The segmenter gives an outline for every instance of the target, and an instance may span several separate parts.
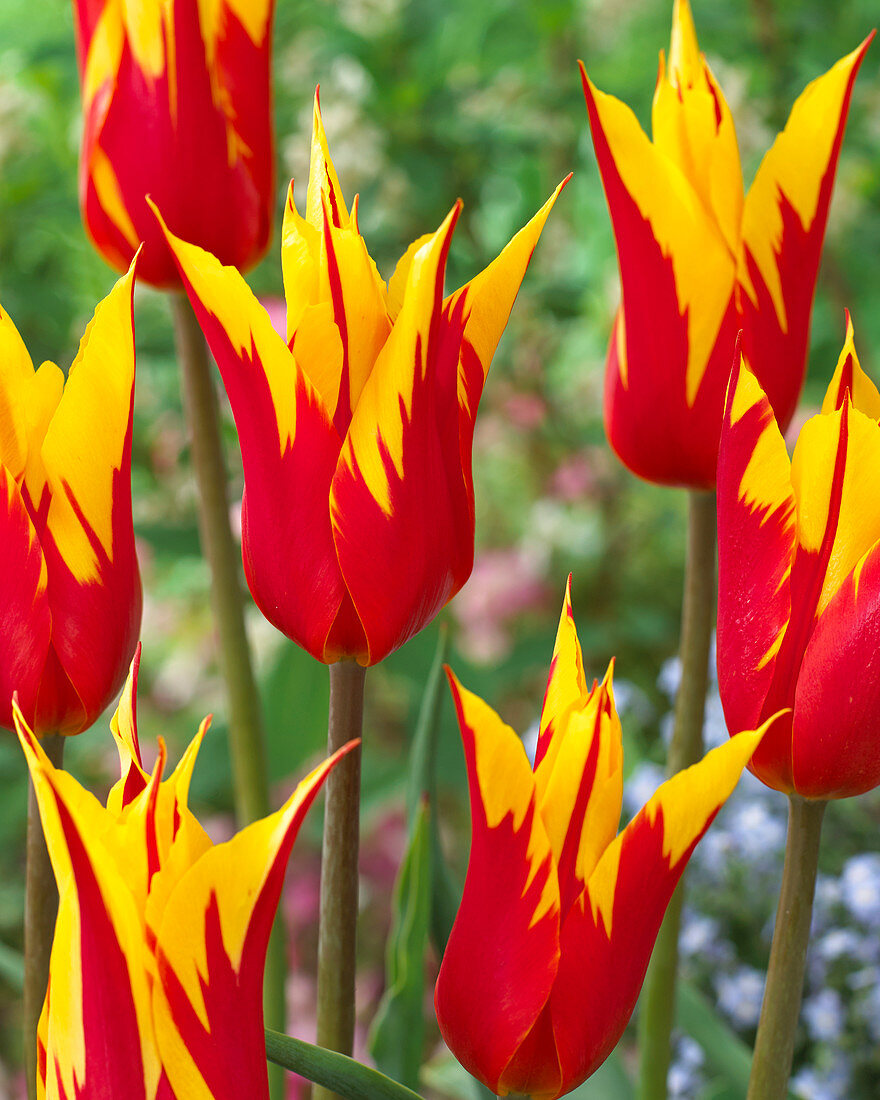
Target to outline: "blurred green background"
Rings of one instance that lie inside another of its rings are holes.
[[[489,376],[476,434],[477,560],[474,579],[442,616],[452,631],[452,665],[467,686],[483,694],[521,732],[537,719],[566,575],[573,572],[575,612],[590,674],[601,675],[612,654],[625,687],[627,769],[663,755],[657,730],[668,704],[657,682],[660,667],[676,650],[682,574],[684,494],[640,483],[619,465],[605,443],[600,414],[604,353],[618,292],[613,239],[589,138],[576,60],[581,57],[598,86],[628,101],[647,125],[659,49],[668,45],[671,4],[654,0],[445,0],[278,0],[275,28],[275,112],[279,162],[277,212],[290,177],[306,183],[313,88],[320,81],[325,125],[346,198],[359,191],[361,230],[385,277],[411,239],[436,227],[459,195],[466,203],[449,259],[449,290],[487,264],[570,170],[575,174],[548,222]],[[62,0],[0,0],[0,301],[17,325],[36,363],[48,357],[68,367],[95,304],[114,279],[85,237],[76,202],[79,101],[70,4]],[[146,756],[162,734],[174,761],[206,711],[216,716],[195,774],[192,801],[222,836],[231,807],[223,691],[218,676],[168,309],[161,295],[140,287],[136,301],[137,375],[133,489],[145,598],[139,718]],[[861,41],[878,15],[876,0],[694,0],[699,40],[729,100],[736,121],[747,182],[802,87]],[[814,315],[805,410],[818,403],[842,342],[844,305],[852,310],[862,363],[877,378],[880,341],[880,51],[873,47],[856,86],[831,214]],[[436,641],[436,624],[368,675],[364,763],[365,862],[377,851],[377,882],[390,881],[400,856],[407,747]],[[279,636],[251,606],[249,618],[265,709],[271,771],[278,799],[322,750],[326,719],[326,670]],[[9,736],[0,742],[0,944],[20,946],[22,860],[26,781],[23,760]],[[459,875],[466,864],[468,832],[463,768],[451,707],[444,714],[439,769],[446,852]],[[824,858],[831,874],[851,852],[877,847],[880,803],[870,798],[830,809]],[[70,745],[69,766],[98,789],[106,788],[115,767],[105,720]],[[381,946],[388,920],[385,886],[368,899],[361,951],[375,980],[362,1011],[366,1019],[381,989]],[[0,981],[0,1049],[8,1067],[16,1065],[18,1000]],[[260,295],[282,295],[277,238],[250,281]],[[235,430],[225,410],[232,499],[240,499],[241,479]],[[312,867],[320,818],[315,814],[303,839],[301,863]]]

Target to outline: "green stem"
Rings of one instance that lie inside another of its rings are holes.
[[[32,780],[29,785],[26,840],[26,869],[24,927],[24,975],[23,998],[24,1054],[28,1099],[36,1100],[37,1053],[36,1040],[38,1023],[47,989],[50,957],[57,911],[58,897],[53,871],[43,833],[35,791]],[[61,767],[65,738],[58,735],[48,735],[41,738],[41,746],[54,766]]]
[[[236,817],[240,827],[266,816],[270,809],[267,768],[260,704],[245,626],[240,555],[230,527],[226,469],[220,427],[220,417],[211,361],[201,329],[185,294],[171,295],[176,347],[181,368],[183,397],[191,444],[192,462],[198,487],[200,540],[211,574],[211,596],[218,639],[220,663],[228,694],[229,738]],[[280,918],[275,924],[267,955],[264,985],[264,1012],[267,1025],[283,1029],[285,1020],[285,961],[283,927]],[[283,1094],[283,1073],[273,1069],[269,1079],[272,1100],[280,1100]]]
[[[359,746],[338,763],[327,778],[322,857],[319,929],[317,993],[317,1042],[322,1047],[348,1055],[352,1053],[355,1021],[355,974],[356,930],[358,906],[358,861],[360,782],[360,750]],[[352,739],[361,737],[363,718],[364,669],[352,660],[343,660],[331,665],[328,734],[328,753],[332,753]],[[317,1084],[313,1090],[313,1100],[329,1100],[336,1095],[331,1089]]]
[[[761,1014],[756,1039],[747,1100],[783,1100],[787,1097],[797,1025],[799,1016],[810,931],[822,821],[826,802],[812,802],[791,794],[783,876]]]
[[[680,648],[681,678],[676,700],[674,729],[667,760],[667,774],[672,775],[698,761],[703,753],[702,733],[708,678],[709,655],[715,607],[715,549],[716,545],[715,492],[694,490],[689,493],[688,534]],[[671,1033],[675,1012],[675,998],[678,962],[678,942],[684,891],[683,878],[670,902],[655,945],[640,1000],[638,1023],[640,1100],[666,1100],[667,1078],[671,1055]]]

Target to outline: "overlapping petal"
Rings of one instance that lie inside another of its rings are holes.
[[[141,612],[141,592],[132,525],[130,474],[135,359],[132,308],[134,265],[96,309],[66,380],[57,365],[45,362],[36,372],[9,318],[3,316],[0,333],[5,354],[0,365],[0,470],[4,567],[0,587],[4,641],[0,665],[0,724],[12,727],[11,699],[16,690],[23,713],[39,732],[75,733],[91,724],[119,689],[136,642]]]
[[[446,262],[459,207],[455,206],[437,231],[413,243],[387,288],[367,251],[357,224],[357,198],[348,210],[329,152],[316,94],[310,175],[305,215],[299,215],[290,192],[285,213],[281,256],[288,307],[286,347],[238,274],[163,227],[192,303],[221,370],[239,430],[244,469],[243,552],[248,582],[257,604],[272,622],[321,661],[330,662],[349,655],[363,664],[375,664],[428,623],[469,577],[473,561],[474,510],[471,456],[475,418],[485,378],[537,240],[562,186],[482,273],[446,298],[443,294]]]
[[[605,419],[610,442],[623,462],[638,475],[662,484],[714,487],[725,389],[737,331],[742,330],[745,360],[763,386],[782,428],[788,425],[803,381],[811,309],[832,188],[854,81],[870,38],[808,87],[794,105],[788,123],[764,159],[748,195],[744,196],[736,135],[724,96],[698,47],[688,0],[675,0],[669,61],[661,60],[652,113],[653,140],[648,138],[627,105],[597,90],[581,67],[591,132],[615,235],[621,279],[621,304],[610,341],[606,368]]]
[[[735,784],[765,731],[741,734],[665,784],[619,836],[623,767],[620,725],[614,705],[610,670],[604,682],[587,689],[567,590],[546,694],[538,761],[532,770],[518,736],[483,702],[450,677],[465,751],[471,802],[472,846],[462,903],[445,952],[435,992],[435,1004],[443,1038],[465,1067],[498,1095],[518,1093],[554,1100],[593,1073],[615,1046],[634,1007],[665,908],[692,851]]]
[[[719,565],[718,669],[721,695],[729,725],[762,721],[784,707],[791,712],[777,720],[752,760],[752,769],[770,786],[812,798],[840,797],[865,791],[880,782],[875,760],[880,713],[871,675],[853,677],[854,659],[862,670],[876,658],[876,553],[880,540],[880,396],[859,365],[848,317],[847,338],[820,414],[810,419],[800,432],[790,463],[766,395],[745,367],[739,366],[731,378],[719,457],[718,505]]]
[[[252,266],[268,245],[274,184],[274,169],[269,72],[273,0],[223,0],[209,5],[192,0],[75,0],[84,118],[80,179],[81,206],[86,227],[99,250],[114,267],[126,269],[141,240],[146,245],[138,276],[158,286],[180,285],[177,271],[157,224],[144,204],[144,194],[152,194],[175,229],[238,267]]]
[[[152,774],[145,773],[140,759],[134,711],[137,656],[114,725],[122,774],[104,807],[66,773],[52,766],[17,709],[15,722],[34,782],[60,897],[48,992],[39,1029],[40,1096],[52,1100],[100,1096],[155,1100],[198,1097],[215,1100],[242,1096],[268,1096],[262,1017],[262,975],[266,948],[289,852],[305,813],[330,769],[349,745],[306,777],[279,812],[248,827],[228,842],[214,846],[187,807],[188,787],[205,722],[172,775],[163,781],[165,751],[162,745]]]

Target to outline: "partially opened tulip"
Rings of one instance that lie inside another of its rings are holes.
[[[846,340],[821,410],[801,428],[791,461],[767,396],[746,365],[739,364],[731,378],[721,439],[718,476],[719,589],[717,656],[720,694],[730,730],[760,722],[782,708],[792,708],[774,722],[751,763],[752,771],[771,787],[809,799],[839,798],[858,794],[880,785],[880,419],[880,394],[861,369],[854,345],[852,324],[847,317]]]
[[[271,118],[270,55],[273,0],[219,0],[210,4],[189,0],[74,0],[83,101],[84,127],[80,166],[80,198],[85,225],[98,250],[112,266],[124,270],[142,240],[146,244],[137,276],[161,287],[181,285],[177,269],[144,198],[152,193],[173,229],[239,267],[250,267],[260,258],[269,241],[274,190],[274,156]]]
[[[737,331],[742,330],[742,346],[747,365],[760,381],[783,429],[792,417],[803,382],[812,305],[832,190],[854,81],[870,38],[808,86],[795,103],[785,127],[764,158],[745,196],[734,123],[721,90],[698,46],[688,0],[675,0],[669,59],[661,58],[653,104],[651,140],[626,104],[596,89],[581,66],[592,136],[613,225],[621,278],[621,301],[609,347],[606,371],[605,420],[610,443],[622,461],[637,475],[657,483],[700,488],[713,488],[725,392]]]
[[[38,735],[53,733],[75,734],[91,724],[119,690],[135,646],[140,625],[142,598],[132,523],[130,468],[135,357],[132,310],[133,266],[95,311],[67,377],[54,363],[45,362],[36,370],[10,317],[0,312],[0,725],[13,728],[12,697],[17,691],[20,710]]]
[[[245,478],[242,523],[244,565],[251,592],[267,619],[319,660],[329,663],[348,656],[367,666],[376,663],[426,625],[467,580],[473,564],[474,514],[471,451],[475,419],[485,378],[536,242],[561,187],[483,272],[448,297],[442,296],[446,261],[460,205],[455,206],[437,231],[411,244],[386,288],[357,229],[357,199],[349,212],[330,158],[316,96],[309,187],[304,219],[296,212],[291,191],[285,214],[282,257],[287,304],[287,342],[280,336],[238,272],[166,230],[187,291],[222,374],[239,432]]]
[[[611,674],[588,690],[567,591],[545,697],[534,769],[519,738],[489,707],[450,676],[467,763],[472,817],[472,844],[462,903],[441,964],[434,1001],[442,1034],[460,1063],[496,1094],[521,1093],[548,1100],[569,1092],[597,1069],[616,1045],[632,1012],[666,906],[691,853],[734,786],[762,734],[743,733],[665,783],[618,836],[623,786],[621,731],[613,696]]]
[[[267,943],[291,848],[306,812],[336,758],[328,759],[305,778],[278,812],[247,827],[225,843],[214,845],[186,805],[196,755],[208,724],[206,719],[172,775],[163,781],[165,751],[163,743],[151,775],[144,770],[135,726],[137,656],[112,725],[122,772],[104,807],[69,774],[52,766],[17,709],[14,719],[33,779],[60,896],[48,991],[39,1028],[38,1097],[53,1100],[78,1096],[136,1100],[230,1100],[268,1097],[262,1006],[263,969]]]

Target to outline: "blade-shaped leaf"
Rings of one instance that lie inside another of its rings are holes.
[[[381,1073],[346,1056],[280,1033],[266,1029],[266,1047],[267,1059],[335,1092],[349,1100],[422,1100],[419,1095]]]
[[[423,1007],[425,991],[424,963],[431,909],[431,880],[430,811],[427,801],[423,800],[415,818],[406,854],[395,883],[392,928],[387,944],[386,971],[387,986],[371,1029],[369,1044],[370,1052],[381,1070],[410,1087],[417,1086],[425,1031]]]

